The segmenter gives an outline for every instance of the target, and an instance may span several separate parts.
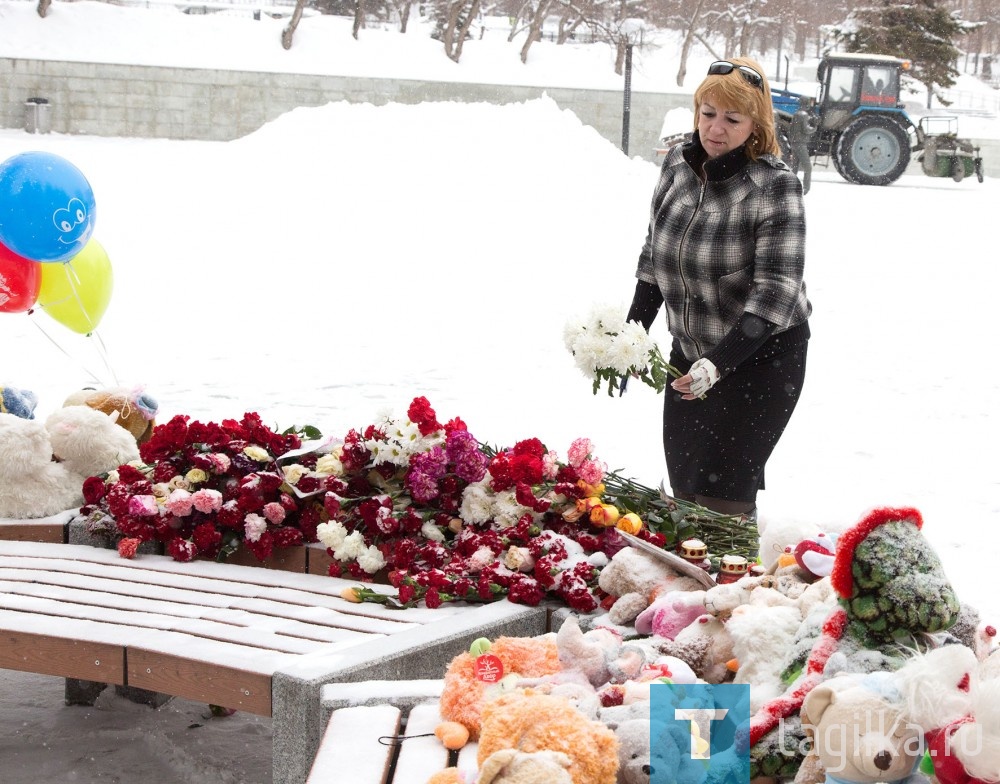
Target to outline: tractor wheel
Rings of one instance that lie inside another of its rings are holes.
[[[848,126],[839,137],[834,156],[845,179],[855,183],[869,185],[887,185],[893,183],[903,174],[910,162],[909,138],[903,128],[893,120],[872,115],[866,115],[860,117]]]

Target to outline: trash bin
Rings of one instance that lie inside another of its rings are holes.
[[[51,128],[51,124],[50,111],[51,107],[47,99],[38,97],[31,97],[25,103],[25,130],[29,133],[36,133],[45,134],[50,132]]]

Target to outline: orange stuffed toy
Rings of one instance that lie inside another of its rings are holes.
[[[554,633],[536,637],[499,637],[493,644],[483,638],[474,642],[469,652],[461,653],[452,660],[446,672],[440,702],[440,712],[443,720],[459,722],[468,729],[471,740],[478,740],[481,712],[485,701],[502,692],[511,681],[511,677],[536,678],[554,674],[562,670]],[[484,673],[484,665],[491,671]]]

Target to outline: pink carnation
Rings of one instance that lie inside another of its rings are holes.
[[[257,542],[261,537],[267,528],[267,521],[259,515],[255,514],[248,514],[244,521],[245,537],[248,542]]]
[[[177,517],[183,517],[191,514],[193,505],[192,494],[188,491],[178,488],[170,493],[165,503],[166,510]]]
[[[128,505],[128,514],[134,516],[150,516],[157,515],[159,511],[155,497],[151,495],[136,495],[129,498]]]
[[[223,497],[220,491],[209,489],[201,489],[192,494],[191,499],[192,504],[195,510],[202,513],[213,513],[218,511],[222,508]]]
[[[588,438],[578,438],[572,442],[568,452],[568,460],[570,465],[578,469],[583,462],[587,459],[593,450],[592,443]]]
[[[286,512],[283,506],[277,502],[271,502],[264,505],[262,512],[269,523],[276,525],[280,524],[285,518]]]
[[[596,460],[586,460],[578,466],[578,471],[581,479],[590,485],[598,485],[602,480],[605,473],[605,464]]]
[[[560,466],[558,456],[555,451],[550,450],[546,452],[542,459],[543,463],[543,476],[549,480],[553,480],[557,478]]]

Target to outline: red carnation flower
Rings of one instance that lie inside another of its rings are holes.
[[[192,542],[179,538],[175,538],[168,543],[167,548],[167,553],[176,560],[182,562],[188,562],[194,559],[197,554],[197,548]]]
[[[426,435],[442,429],[442,425],[437,421],[435,412],[428,400],[424,397],[418,397],[413,399],[408,409],[407,413],[410,420],[418,425],[419,430],[422,435]]]
[[[84,499],[87,504],[96,504],[105,497],[107,491],[105,481],[98,477],[94,476],[87,478],[84,482],[82,488]]]

